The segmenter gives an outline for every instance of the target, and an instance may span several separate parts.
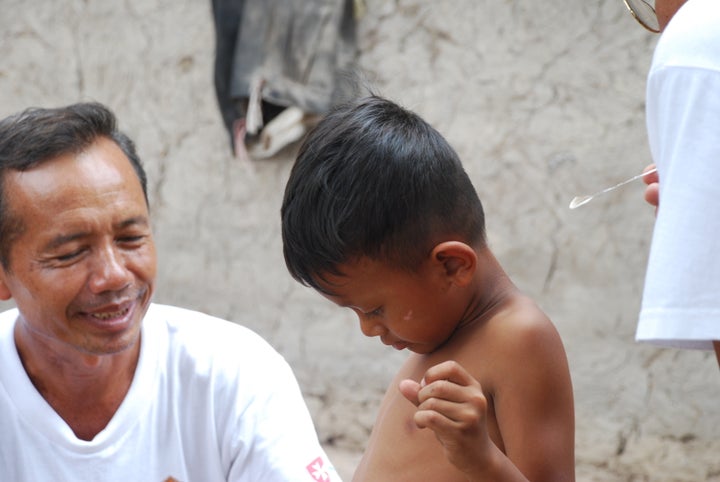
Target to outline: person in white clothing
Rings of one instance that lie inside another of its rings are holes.
[[[654,230],[636,339],[640,341],[671,347],[714,350],[720,365],[720,259],[717,253],[717,241],[720,237],[720,169],[720,139],[717,134],[720,123],[720,3],[716,0],[656,0],[654,9],[641,0],[627,0],[626,4],[637,19],[649,30],[662,33],[656,46],[647,81],[646,102],[646,119],[650,151],[658,172],[644,176],[646,184],[645,200],[657,207],[657,218]]]
[[[156,254],[149,215],[145,173],[132,141],[117,129],[114,114],[100,103],[82,103],[53,109],[29,109],[0,121],[0,300],[13,299],[17,307],[0,314],[0,479],[15,481],[262,481],[333,482],[341,480],[323,451],[294,374],[283,358],[262,338],[247,328],[197,312],[151,303],[156,277]]]

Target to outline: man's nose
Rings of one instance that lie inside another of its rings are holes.
[[[126,265],[126,261],[123,256],[115,246],[106,246],[96,252],[94,256],[89,279],[89,284],[90,290],[94,293],[100,293],[110,291],[118,291],[128,286],[132,280],[132,274]]]

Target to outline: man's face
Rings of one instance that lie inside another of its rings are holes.
[[[156,256],[147,206],[140,182],[128,159],[116,144],[102,137],[81,153],[61,156],[24,172],[10,170],[5,177],[5,195],[11,215],[21,220],[24,230],[11,246],[8,270],[0,270],[0,299],[13,298],[21,314],[22,327],[35,339],[60,352],[79,352],[98,355],[115,353],[133,346],[138,339],[142,320],[151,300],[156,272]]]
[[[663,31],[671,19],[679,9],[687,0],[655,0],[655,9],[658,20],[660,31]]]

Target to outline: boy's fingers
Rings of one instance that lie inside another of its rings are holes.
[[[464,386],[471,385],[475,382],[474,378],[457,362],[450,360],[451,361],[446,361],[429,368],[425,374],[424,379],[427,385],[439,380],[447,380],[456,384]]]
[[[431,399],[445,400],[453,402],[461,402],[465,399],[464,392],[464,386],[445,379],[441,379],[433,382],[423,387],[418,391],[417,398],[420,403],[423,403]]]
[[[425,428],[433,430],[437,433],[457,431],[470,427],[475,428],[479,426],[483,422],[475,413],[466,411],[464,412],[457,410],[444,412],[424,410],[420,410],[415,413],[413,418],[417,427],[422,429]]]
[[[444,380],[438,381],[421,389],[416,396],[419,403],[418,408],[422,410],[430,410],[447,411],[453,406],[475,407],[476,409],[486,410],[487,399],[479,386],[463,386]]]
[[[410,379],[405,379],[400,382],[398,387],[403,396],[412,403],[416,406],[418,406],[420,402],[419,401],[418,395],[421,388],[420,384]]]

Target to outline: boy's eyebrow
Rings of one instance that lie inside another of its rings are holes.
[[[320,275],[314,275],[314,287],[321,293],[328,296],[337,297],[340,295],[330,289],[333,284],[328,281],[324,276]]]
[[[324,287],[319,287],[319,291],[324,295],[336,298],[340,297],[339,296],[339,294],[332,291]],[[344,307],[346,306],[344,305],[338,305]]]

